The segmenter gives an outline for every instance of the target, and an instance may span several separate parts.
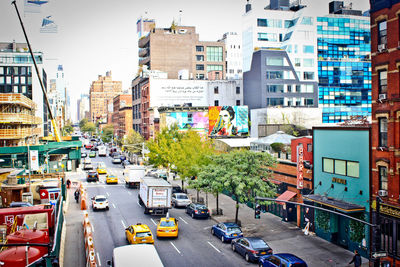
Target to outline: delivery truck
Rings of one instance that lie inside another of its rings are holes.
[[[165,215],[171,207],[172,185],[166,181],[162,179],[150,177],[143,177],[140,182],[140,188],[138,197],[140,205],[144,206],[144,214]]]
[[[145,177],[145,167],[140,165],[130,165],[126,166],[123,172],[123,174],[125,181],[126,184],[125,185],[129,188],[139,188],[139,186],[141,179]]]
[[[106,146],[99,146],[98,149],[98,153],[99,157],[106,157],[107,155],[107,150]]]

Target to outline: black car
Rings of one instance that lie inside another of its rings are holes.
[[[185,193],[179,185],[173,185],[172,188],[172,194],[177,193]]]
[[[99,177],[97,172],[95,171],[89,171],[87,177],[87,182],[95,182],[99,181]]]
[[[264,256],[272,254],[273,252],[269,245],[262,239],[257,237],[244,237],[232,240],[231,247],[233,251],[237,252],[244,257],[246,261],[250,262],[251,261],[258,261],[258,259],[262,256]]]
[[[210,214],[209,210],[205,205],[196,203],[190,203],[186,208],[186,213],[192,217],[193,218],[209,218]]]

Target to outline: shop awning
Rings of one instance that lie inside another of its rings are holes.
[[[295,196],[296,196],[297,193],[287,190],[285,192],[276,198],[276,200],[281,200],[288,201]],[[282,205],[286,203],[284,202],[277,202],[277,203]]]
[[[349,213],[360,212],[365,211],[365,207],[355,204],[336,199],[331,197],[323,196],[316,194],[314,195],[304,195],[303,198],[310,201],[326,206],[336,209],[342,212]]]

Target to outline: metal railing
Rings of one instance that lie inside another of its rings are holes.
[[[39,117],[33,116],[33,115],[17,113],[0,113],[0,123],[20,124],[24,124],[35,125],[40,124],[42,123],[42,119]]]
[[[34,101],[33,101],[27,97],[22,94],[18,93],[15,93],[11,94],[3,93],[4,94],[0,94],[0,104],[19,104],[27,107],[32,109],[36,109],[37,106]]]

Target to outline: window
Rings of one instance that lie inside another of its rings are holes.
[[[379,189],[382,190],[387,190],[388,188],[388,182],[387,171],[387,167],[383,166],[379,166]]]
[[[223,60],[223,49],[222,47],[212,46],[208,46],[207,49],[207,61],[220,62],[224,61]]]
[[[196,46],[196,52],[203,52],[204,51],[204,47],[202,46]]]
[[[296,67],[300,67],[301,65],[301,59],[299,58],[295,58],[295,65]]]
[[[240,94],[240,87],[238,85],[236,88],[236,94]]]
[[[282,28],[282,21],[278,19],[257,19],[257,26],[260,27],[267,27]]]
[[[302,22],[301,20],[301,24],[306,25],[313,25],[313,18],[311,17],[303,17]]]
[[[334,164],[335,174],[344,175],[346,175],[346,161],[340,160],[335,160]]]
[[[307,152],[312,152],[312,144],[307,144]]]
[[[207,72],[214,71],[221,71],[223,70],[223,66],[221,65],[207,65]]]
[[[277,36],[277,34],[273,33],[258,33],[258,40],[261,41],[269,41],[276,42],[278,41]]]
[[[283,71],[267,71],[266,74],[266,79],[282,79],[283,77]]]
[[[214,89],[214,94],[218,94],[219,93],[219,89],[218,86],[215,86]]]
[[[267,98],[267,106],[283,106],[284,100],[283,98]]]
[[[292,92],[292,85],[287,85],[287,92]]]
[[[387,21],[382,21],[378,23],[378,45],[387,44]]]
[[[303,58],[303,66],[306,67],[313,67],[314,65],[314,61],[313,59],[309,59],[305,58],[304,60]]]
[[[379,146],[382,147],[387,147],[387,118],[379,118]]]
[[[314,53],[314,46],[312,45],[304,45],[303,48],[303,53]]]
[[[333,159],[323,158],[323,172],[332,173],[334,173],[333,168],[334,164],[334,160]]]
[[[296,85],[296,92],[301,92],[301,86],[300,85]]]
[[[281,85],[267,85],[267,92],[274,93],[283,93],[284,91],[284,86],[283,84]]]
[[[266,65],[271,66],[284,66],[284,59],[280,57],[268,57],[270,58],[266,58]]]
[[[196,79],[200,80],[204,80],[205,76],[206,75],[197,73],[196,75]]]
[[[379,93],[386,93],[387,91],[387,70],[382,70],[378,72],[379,79],[378,83],[379,89]]]
[[[200,64],[197,64],[196,66],[196,70],[204,70],[204,65]]]
[[[347,172],[347,176],[349,176],[358,178],[359,176],[359,163],[357,162],[347,161],[347,165],[346,168]]]
[[[236,106],[240,106],[240,100],[236,100]]]
[[[204,56],[202,55],[196,55],[196,60],[199,61],[204,61]]]
[[[314,72],[304,72],[303,75],[303,79],[306,80],[313,80],[314,78]]]
[[[304,101],[305,106],[313,106],[314,104],[314,99],[312,98],[306,98]]]
[[[219,101],[217,100],[214,101],[214,106],[219,106]]]

